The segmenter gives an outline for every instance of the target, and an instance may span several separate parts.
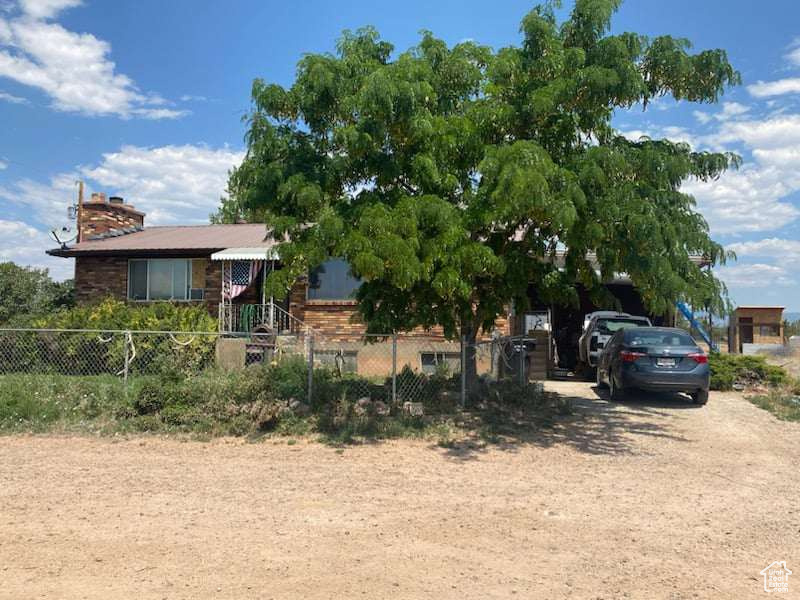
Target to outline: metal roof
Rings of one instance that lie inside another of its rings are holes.
[[[192,226],[158,226],[148,227],[140,231],[98,239],[91,239],[63,248],[49,250],[48,254],[65,257],[92,255],[146,254],[151,253],[157,254],[174,253],[188,254],[194,252],[210,253],[229,248],[254,248],[271,249],[278,243],[269,236],[265,224],[216,224]]]

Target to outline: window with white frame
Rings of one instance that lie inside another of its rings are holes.
[[[139,301],[155,301],[164,300],[171,301],[201,300],[203,296],[203,287],[193,288],[193,259],[133,259],[128,261],[128,299]]]

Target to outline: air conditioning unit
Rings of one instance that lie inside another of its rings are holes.
[[[189,299],[192,300],[204,300],[204,288],[191,288],[190,290]]]

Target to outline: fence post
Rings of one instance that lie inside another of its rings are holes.
[[[525,341],[524,337],[520,338],[519,355],[519,382],[521,386],[524,386],[526,382],[525,371],[525,366],[526,350]]]
[[[314,339],[313,334],[309,330],[307,333],[309,341],[308,348],[308,371],[307,378],[308,404],[311,405],[313,397],[313,380],[314,358]]]
[[[130,355],[130,346],[132,342],[132,335],[130,331],[125,331],[123,337],[123,341],[125,348],[124,364],[123,375],[123,380],[125,384],[127,384],[129,371]]]
[[[462,335],[461,340],[461,394],[460,401],[462,409],[466,407],[466,389],[467,385],[466,374],[466,336]]]
[[[392,339],[392,403],[395,404],[397,403],[397,383],[396,379],[397,371],[397,335],[398,334],[394,333]]]

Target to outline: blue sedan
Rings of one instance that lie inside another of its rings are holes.
[[[653,327],[636,327],[618,331],[608,342],[598,360],[597,383],[599,387],[609,386],[611,399],[615,401],[623,400],[627,392],[634,389],[661,392],[680,392],[690,394],[696,404],[706,404],[708,400],[710,375],[708,357],[687,332],[677,328]]]

